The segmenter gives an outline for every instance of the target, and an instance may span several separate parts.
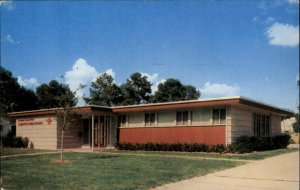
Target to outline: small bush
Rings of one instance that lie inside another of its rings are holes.
[[[273,137],[272,142],[273,140],[273,148],[276,149],[286,148],[290,143],[291,136],[289,135],[291,134],[280,134],[282,135],[277,135]]]
[[[244,153],[248,153],[253,151],[253,145],[251,141],[250,137],[246,136],[240,136],[242,137],[238,137],[234,143],[232,144],[231,149],[233,152]]]
[[[227,151],[227,149],[226,145],[220,144],[215,145],[211,146],[209,151],[212,152],[223,153]]]
[[[270,137],[258,137],[252,136],[251,138],[250,136],[250,140],[252,144],[251,150],[252,149],[254,151],[259,151],[272,150],[273,148],[272,138]]]
[[[33,142],[30,142],[30,147],[28,148],[33,149],[34,149],[34,145]]]
[[[3,147],[12,148],[27,148],[29,143],[29,141],[28,137],[15,137],[12,131],[10,130],[5,138],[4,136],[3,139]]]
[[[28,137],[23,137],[22,140],[23,144],[23,148],[28,148],[29,141]]]
[[[24,146],[22,139],[22,137],[14,137],[14,144],[13,148],[23,148]]]

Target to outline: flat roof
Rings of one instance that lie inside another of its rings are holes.
[[[138,105],[120,106],[111,107],[113,108],[113,112],[125,112],[142,111],[159,110],[163,109],[182,108],[188,108],[204,106],[230,105],[233,104],[242,104],[256,107],[269,110],[271,111],[290,116],[294,114],[294,112],[290,110],[281,108],[268,104],[240,96],[232,96],[230,97],[210,98],[194,100],[180,101],[168,102],[158,103],[142,104]]]
[[[11,117],[32,116],[33,115],[44,115],[55,114],[57,111],[62,110],[64,109],[62,108],[50,108],[48,109],[30,110],[26,111],[14,112],[9,113],[8,115]],[[83,112],[100,111],[107,111],[112,112],[112,108],[111,107],[94,105],[86,105],[84,106],[80,106],[72,107],[72,111],[73,110],[76,112]]]
[[[209,98],[204,99],[181,101],[168,102],[158,103],[154,103],[134,105],[122,106],[115,106],[111,107],[94,105],[88,105],[77,107],[73,107],[74,110],[80,112],[103,111],[107,111],[116,113],[120,113],[141,111],[160,110],[167,109],[190,108],[204,106],[216,106],[237,104],[241,104],[245,105],[252,106],[268,110],[285,115],[291,116],[295,113],[290,110],[281,108],[268,104],[240,96],[233,96],[231,97]],[[9,116],[14,117],[36,115],[55,114],[56,110],[64,109],[62,108],[53,108],[49,109],[45,109],[35,110],[16,112],[9,113]]]

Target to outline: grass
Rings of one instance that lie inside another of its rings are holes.
[[[128,155],[108,155],[96,153],[65,153],[65,158],[70,161],[66,164],[59,164],[54,161],[59,159],[59,155],[42,155],[5,158],[1,160],[1,164],[2,188],[9,189],[105,189],[110,190],[123,189],[147,189],[168,183],[197,176],[204,175],[208,173],[233,167],[243,164],[243,162],[239,162],[219,160],[197,160],[185,158],[147,157]]]
[[[65,153],[65,158],[68,162],[65,164],[58,163],[59,155],[55,154],[5,158],[1,159],[1,168],[2,184],[1,188],[8,189],[109,189],[147,189],[171,182],[203,175],[220,170],[237,166],[245,163],[249,160],[259,160],[278,155],[298,151],[295,147],[294,149],[284,149],[246,154],[224,154],[202,153],[172,152],[157,152],[135,151],[106,150],[106,152],[119,154],[87,153]],[[18,154],[25,154],[37,152],[44,152],[49,150],[8,149],[1,150],[5,155]],[[193,158],[203,158],[229,159],[233,160],[218,160],[192,159]],[[146,154],[151,156],[146,156],[127,155],[130,154]],[[233,159],[245,160],[245,162],[237,162]],[[170,157],[161,157],[161,155],[166,156]],[[179,157],[172,157],[173,156],[181,156]]]
[[[281,149],[269,151],[256,152],[245,154],[223,154],[213,153],[195,152],[191,153],[187,152],[177,152],[157,151],[132,151],[112,150],[105,150],[105,152],[115,153],[128,154],[144,154],[156,156],[159,155],[172,156],[176,156],[197,157],[211,158],[222,159],[228,159],[249,160],[259,160],[275,156],[282,154],[294,152],[300,150],[296,148],[290,148],[288,149]]]
[[[20,149],[6,148],[2,148],[0,152],[1,153],[0,155],[3,156],[11,155],[22,154],[30,154],[34,153],[49,152],[53,152],[56,150],[49,150],[33,149]]]

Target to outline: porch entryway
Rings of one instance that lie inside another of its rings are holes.
[[[83,118],[82,133],[82,148],[87,149],[92,149],[92,150],[110,146],[112,146],[112,133],[113,135],[112,129],[113,131],[112,122],[112,117],[114,116],[108,115],[92,115],[91,117],[84,119]]]

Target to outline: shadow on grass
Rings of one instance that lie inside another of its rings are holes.
[[[118,158],[121,156],[117,155],[94,155],[89,157],[88,156],[88,160],[94,160],[92,159],[96,160],[99,159],[97,160],[104,159],[109,159]]]

